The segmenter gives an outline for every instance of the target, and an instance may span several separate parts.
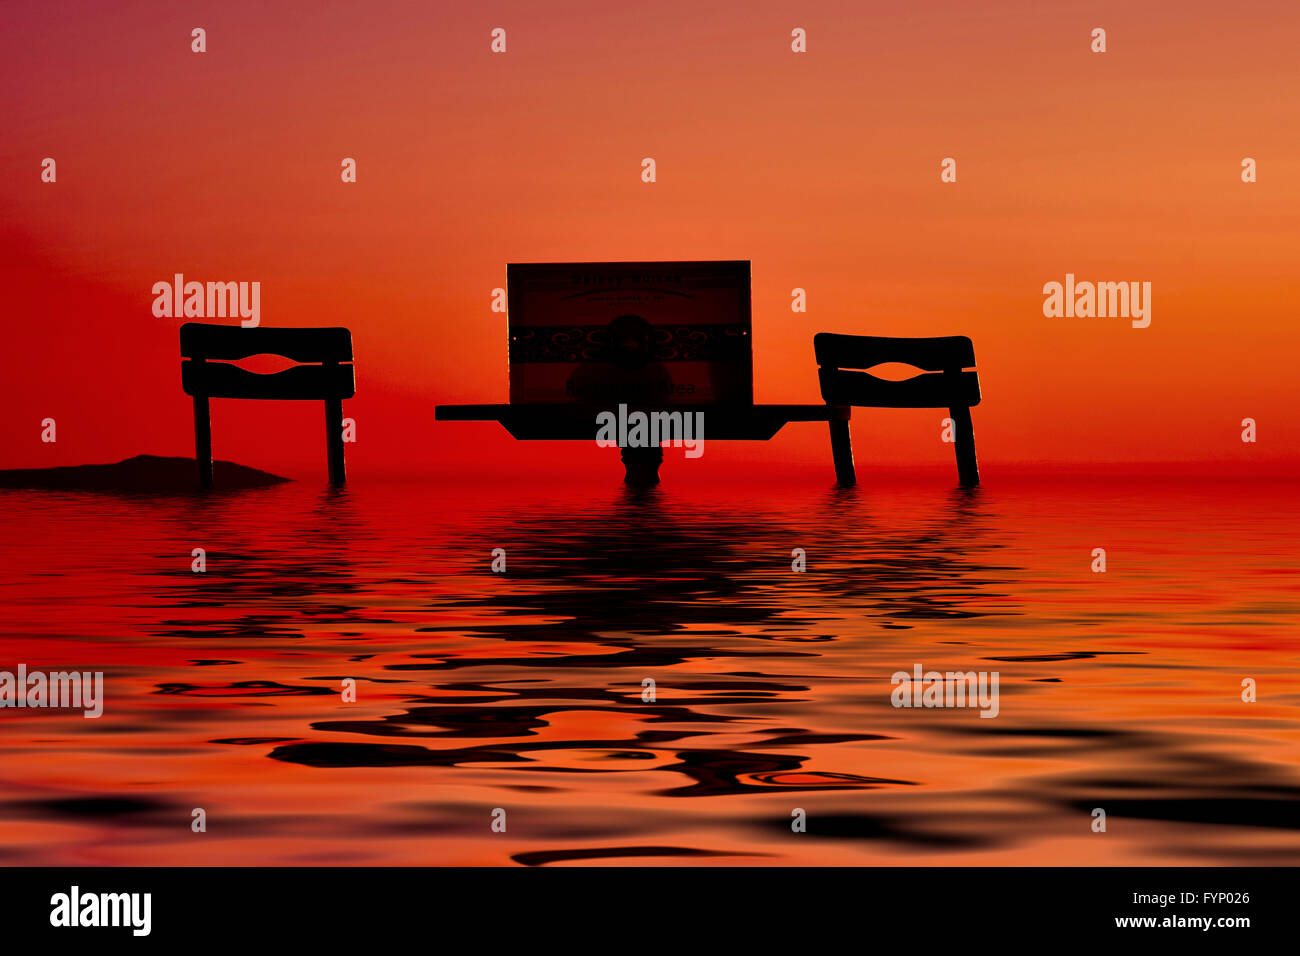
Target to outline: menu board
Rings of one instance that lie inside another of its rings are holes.
[[[510,384],[510,403],[577,403],[614,407],[620,403],[638,405],[753,404],[749,261],[688,261],[680,262],[548,263],[512,264],[507,265]]]

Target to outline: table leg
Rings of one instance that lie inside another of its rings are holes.
[[[622,449],[621,459],[625,467],[625,483],[637,487],[649,487],[659,483],[658,470],[664,458],[662,447],[627,447]]]

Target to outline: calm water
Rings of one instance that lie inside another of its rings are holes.
[[[685,484],[637,495],[614,485],[612,472],[578,488],[357,483],[335,493],[312,482],[223,496],[139,497],[0,491],[0,668],[104,670],[106,714],[0,710],[0,861],[17,864],[284,863],[1093,864],[1300,863],[1300,553],[1300,507],[1293,486],[1003,480],[964,495],[939,479],[834,492],[823,479],[757,489]],[[891,673],[924,669],[999,672],[1001,713],[891,707]],[[193,547],[207,549],[207,573],[190,571]],[[1108,572],[1091,573],[1093,548],[1107,549]],[[491,549],[506,549],[507,573],[491,573]],[[1243,677],[1258,682],[1258,702],[1241,701]],[[806,549],[808,571],[791,571],[791,549]],[[207,833],[191,832],[191,811],[206,810]],[[1095,807],[1107,811],[1107,833],[1091,832]],[[807,811],[807,833],[791,832],[794,809]],[[343,679],[356,679],[356,703],[341,700]],[[491,831],[493,809],[506,810],[506,833]],[[656,681],[655,701],[642,700],[644,679]]]

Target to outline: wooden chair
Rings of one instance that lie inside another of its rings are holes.
[[[330,483],[344,484],[345,472],[342,426],[342,400],[355,395],[351,333],[347,328],[268,328],[186,323],[180,329],[182,383],[185,393],[193,397],[196,457],[201,488],[212,486],[211,432],[209,398],[323,400],[325,407],[326,446]],[[258,374],[228,363],[259,354],[283,356],[301,364],[275,373]]]
[[[972,341],[967,337],[899,338],[819,333],[813,337],[823,399],[830,405],[900,408],[947,408],[955,426],[955,453],[960,483],[969,486],[979,485],[979,478],[970,409],[981,401],[977,372],[964,370],[975,365]],[[856,480],[848,420],[831,420],[829,424],[833,458],[838,483],[851,486]],[[900,381],[883,380],[864,371],[882,363],[909,363],[925,373]]]

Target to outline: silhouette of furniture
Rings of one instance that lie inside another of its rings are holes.
[[[441,421],[497,421],[515,438],[522,440],[594,440],[597,434],[596,415],[611,409],[608,404],[508,404],[439,405],[435,407],[435,419]],[[786,423],[808,421],[847,422],[852,410],[846,407],[810,404],[733,404],[704,405],[628,405],[628,412],[702,412],[704,416],[704,441],[731,440],[770,440]],[[621,448],[626,483],[642,487],[657,483],[659,466],[663,459],[662,448]]]
[[[767,440],[792,421],[847,421],[851,409],[824,405],[758,405],[753,402],[752,376],[750,262],[746,260],[570,263],[508,263],[509,404],[437,405],[434,418],[441,421],[497,421],[516,439],[596,440],[598,414],[626,407],[627,413],[703,415],[705,443],[721,440]],[[647,486],[656,483],[664,452],[660,447],[622,447],[626,483]]]
[[[355,395],[351,333],[347,328],[269,328],[187,323],[180,327],[182,385],[185,393],[193,397],[196,453],[200,486],[206,488],[212,485],[212,461],[209,398],[300,400],[320,400],[324,402],[327,458],[330,483],[344,484],[345,472],[342,426],[342,400]],[[302,364],[273,373],[257,374],[230,363],[261,354],[281,356]]]
[[[964,336],[921,338],[884,337],[821,333],[813,337],[822,395],[828,405],[892,408],[947,408],[954,425],[955,452],[960,484],[968,486],[978,485],[979,478],[970,409],[981,401],[977,371],[967,370],[975,365],[972,340]],[[848,419],[831,419],[829,426],[833,459],[838,483],[847,486],[856,482]],[[923,374],[899,381],[883,380],[865,371],[883,363],[904,363],[923,370]]]

